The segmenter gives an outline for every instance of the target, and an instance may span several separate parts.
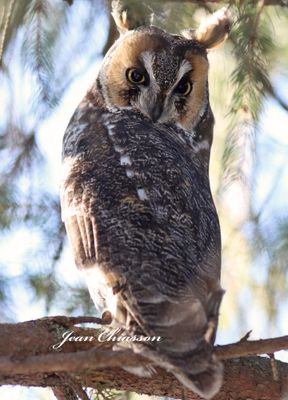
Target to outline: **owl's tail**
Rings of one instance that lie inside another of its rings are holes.
[[[206,369],[199,371],[195,371],[195,361],[188,356],[180,360],[186,364],[185,368],[182,368],[181,371],[177,372],[172,371],[176,378],[185,386],[189,389],[198,394],[202,397],[206,399],[210,399],[217,394],[221,387],[222,383],[223,371],[223,367],[222,363],[217,360],[214,355],[212,356]],[[193,365],[193,368],[190,368],[190,365]]]
[[[170,372],[186,387],[206,399],[210,399],[217,394],[221,387],[223,375],[223,365],[212,353],[212,346],[204,340],[200,345],[200,342],[194,351],[183,353],[179,352],[171,353],[157,352],[153,349],[146,346],[137,345],[134,351],[139,352],[163,368]],[[140,374],[139,370],[137,375],[148,376],[145,374]],[[134,371],[129,371],[134,373]]]
[[[193,289],[190,294],[187,288],[184,299],[170,299],[158,293],[153,298],[147,288],[138,291],[137,296],[142,298],[136,304],[125,302],[127,314],[126,325],[131,335],[138,335],[150,338],[158,338],[157,340],[131,341],[127,342],[134,352],[139,353],[152,361],[151,365],[157,365],[170,372],[185,386],[206,399],[210,399],[219,391],[222,381],[223,369],[222,364],[218,361],[213,353],[213,347],[217,326],[219,308],[224,291],[216,284],[210,288],[205,303],[196,297]],[[147,368],[130,371],[139,375],[147,375]],[[129,295],[134,300],[136,296]]]
[[[150,325],[146,324],[147,330],[147,334],[159,336],[163,339],[158,342],[135,343],[133,350],[140,353],[171,373],[186,387],[206,399],[211,399],[220,389],[222,383],[223,367],[220,361],[218,361],[213,353],[213,345],[217,326],[219,306],[223,295],[223,291],[220,287],[219,289],[212,291],[206,305],[205,311],[201,302],[195,298],[188,305],[181,303],[164,302],[151,305],[154,309],[156,316],[155,320]],[[151,307],[149,316],[152,315],[151,320],[153,316]]]

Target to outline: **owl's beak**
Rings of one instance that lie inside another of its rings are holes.
[[[159,119],[162,114],[163,110],[164,102],[163,96],[157,96],[155,100],[156,101],[151,101],[148,106],[148,113],[152,121],[155,122]]]

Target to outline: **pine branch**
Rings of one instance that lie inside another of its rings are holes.
[[[251,170],[252,154],[255,144],[257,133],[256,127],[258,122],[264,98],[267,93],[267,88],[272,87],[267,67],[268,63],[267,60],[274,45],[272,38],[270,24],[262,17],[266,17],[263,13],[265,4],[263,0],[256,2],[251,1],[241,2],[235,8],[235,23],[230,35],[230,40],[233,44],[233,51],[236,61],[236,67],[231,75],[231,79],[234,89],[230,109],[230,121],[227,138],[222,160],[222,177],[219,192],[223,192],[225,188],[238,179],[242,183],[243,187],[247,189],[249,180],[249,171]],[[248,189],[245,195],[249,196]]]
[[[288,350],[288,334],[287,336],[277,337],[277,338],[254,340],[241,340],[235,343],[230,344],[226,345],[219,345],[215,347],[215,353],[219,359],[224,360],[234,358],[252,356],[250,355],[269,354],[282,350]]]
[[[0,374],[6,375],[13,374],[28,374],[50,372],[76,372],[80,370],[91,369],[95,370],[107,368],[120,367],[124,365],[132,367],[141,365],[141,367],[152,363],[143,357],[128,350],[115,352],[110,350],[94,350],[91,343],[91,349],[84,351],[79,351],[71,353],[52,353],[43,355],[29,356],[23,360],[16,360],[5,357],[0,357]],[[269,354],[282,350],[288,350],[288,335],[276,338],[251,341],[241,341],[227,345],[215,346],[215,355],[222,360],[226,360],[241,357],[247,357],[252,355]],[[91,336],[92,331],[83,331],[81,336]],[[97,335],[98,331],[93,334]]]
[[[53,2],[46,0],[31,0],[27,9],[24,22],[24,39],[22,43],[22,58],[32,74],[36,84],[33,107],[37,110],[38,122],[44,119],[58,103],[60,96],[59,87],[55,86],[57,63],[59,63],[56,51],[60,41],[63,40],[62,33],[67,25],[67,21],[68,7],[65,7],[64,2],[54,5]]]
[[[49,105],[49,77],[51,76],[53,69],[53,64],[51,54],[51,47],[48,42],[47,35],[47,21],[52,11],[50,8],[50,4],[45,0],[32,0],[25,17],[25,27],[26,31],[22,47],[22,54],[25,62],[31,69],[35,75],[39,93],[38,92],[39,97],[44,103]]]

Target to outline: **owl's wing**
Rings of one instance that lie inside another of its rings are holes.
[[[133,344],[145,355],[169,369],[185,384],[208,398],[212,394],[217,391],[221,382],[221,365],[213,358],[211,344],[216,330],[219,306],[223,292],[219,284],[220,266],[220,243],[218,219],[211,197],[208,178],[196,156],[191,158],[184,138],[157,128],[132,113],[104,113],[98,110],[87,110],[82,106],[76,113],[70,123],[64,138],[64,175],[61,191],[62,214],[77,266],[89,273],[88,285],[96,303],[105,302],[123,328],[131,332],[160,337],[164,340],[152,345]]]

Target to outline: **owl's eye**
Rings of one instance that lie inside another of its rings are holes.
[[[187,80],[187,78],[182,78],[175,89],[174,92],[183,96],[188,96],[190,93],[192,89],[192,85],[190,81]]]
[[[136,84],[145,84],[147,80],[144,74],[138,70],[134,68],[133,68],[126,70],[126,76],[129,82]]]

